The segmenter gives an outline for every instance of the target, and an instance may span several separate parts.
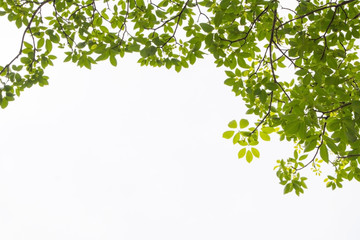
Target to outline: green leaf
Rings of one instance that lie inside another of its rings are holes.
[[[257,158],[261,157],[260,156],[260,153],[257,149],[252,147],[251,150],[253,155]]]
[[[322,144],[320,148],[320,155],[323,160],[327,163],[329,162],[329,159],[328,150],[325,144]]]
[[[201,28],[206,32],[209,33],[213,31],[214,27],[209,24],[205,23],[200,23]]]
[[[225,10],[230,4],[231,0],[223,0],[221,1],[220,2],[220,6],[222,10]]]
[[[234,136],[233,140],[233,144],[235,144],[239,142],[240,138],[240,132],[237,132]]]
[[[223,138],[228,139],[229,139],[234,135],[234,131],[227,131],[223,133]]]
[[[355,110],[355,112],[360,114],[360,101],[358,100],[356,100],[352,102],[351,106],[353,110],[354,112]]]
[[[267,83],[265,84],[265,88],[271,90],[271,91],[275,91],[278,87],[279,86],[275,83],[269,82],[271,83]]]
[[[236,75],[234,72],[230,71],[225,71],[225,72],[227,76],[232,78],[237,76]]]
[[[138,7],[141,7],[139,8],[145,7],[145,5],[144,0],[136,0],[136,3]]]
[[[260,133],[261,140],[262,139],[265,141],[270,141],[270,136],[266,133],[262,131]]]
[[[334,142],[334,140],[326,136],[323,136],[324,140],[326,144],[326,146],[328,146],[331,150],[331,151],[335,153],[335,154],[338,153],[338,148]]]
[[[104,52],[99,56],[96,58],[96,61],[102,61],[107,59],[108,57],[109,59],[109,53],[110,52],[106,51]]]
[[[229,122],[228,127],[231,128],[237,128],[237,121],[235,120],[231,120],[233,121]]]
[[[336,59],[332,57],[328,57],[327,59],[327,63],[330,68],[335,69],[337,68],[337,63]]]
[[[21,28],[22,24],[21,18],[17,18],[16,20],[16,24],[17,28]]]
[[[148,57],[155,55],[157,48],[154,46],[149,46],[151,47],[146,47],[144,48],[140,51],[140,55],[145,58]]]
[[[1,108],[3,109],[7,107],[8,105],[8,100],[5,98],[4,97],[1,101]]]
[[[265,133],[269,134],[275,132],[275,129],[272,127],[262,127],[262,129],[261,130]]]
[[[46,39],[46,42],[45,47],[47,52],[50,53],[52,50],[52,42],[48,39]]]
[[[246,69],[250,68],[250,67],[243,58],[239,57],[237,63],[238,61],[238,65],[242,68]]]
[[[166,13],[160,10],[156,10],[156,15],[161,18],[166,18]]]
[[[301,76],[303,76],[307,74],[308,72],[308,70],[304,69],[302,69],[297,71],[296,70],[295,74]]]
[[[45,42],[44,38],[40,38],[38,42],[37,43],[37,48],[39,48],[43,47],[43,46]]]
[[[221,26],[219,25],[222,23],[223,15],[224,15],[223,12],[217,12],[215,15],[214,19],[214,23],[215,27]]]
[[[287,124],[284,128],[284,129],[287,134],[293,134],[297,133],[300,127],[300,122],[298,121],[291,121],[291,122]]]
[[[117,64],[117,61],[114,55],[110,55],[110,58],[109,58],[111,65],[115,66],[116,68]]]
[[[305,147],[304,152],[308,152],[311,151],[315,148],[317,144],[317,140],[315,139],[310,140],[312,141],[306,142],[306,143]]]
[[[246,161],[249,163],[251,163],[253,159],[253,155],[251,151],[249,149],[246,154]]]
[[[246,128],[249,124],[248,120],[244,119],[241,119],[239,123],[241,129]]]
[[[238,153],[238,158],[240,159],[244,157],[246,153],[246,148],[242,148]]]
[[[293,184],[292,183],[288,183],[288,185],[287,183],[284,189],[284,194],[290,193],[293,189]]]

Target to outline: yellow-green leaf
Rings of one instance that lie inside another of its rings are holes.
[[[240,132],[237,132],[234,137],[233,140],[233,144],[239,143],[238,142],[240,139]]]
[[[270,137],[267,133],[263,132],[260,132],[260,137],[265,141],[270,141]]]
[[[228,127],[231,128],[237,128],[237,121],[233,120],[234,121],[229,122]]]
[[[252,154],[257,158],[261,157],[260,156],[260,153],[257,149],[252,147],[251,150]]]
[[[322,144],[320,148],[320,155],[323,160],[327,163],[329,162],[329,159],[328,150],[325,144]]]
[[[229,139],[234,135],[234,131],[227,131],[223,133],[223,138],[228,139]]]
[[[238,158],[240,159],[244,157],[246,153],[246,148],[242,148],[238,153]]]
[[[206,32],[208,33],[213,31],[212,30],[215,28],[209,24],[205,23],[200,23],[201,28]]]
[[[316,147],[317,141],[318,140],[315,139],[311,140],[312,141],[306,143],[305,147],[304,152],[308,152],[312,150]]]
[[[249,163],[251,163],[253,159],[253,155],[251,151],[249,149],[246,154],[246,161]]]
[[[249,124],[248,120],[244,119],[241,119],[240,122],[240,128],[246,128]]]

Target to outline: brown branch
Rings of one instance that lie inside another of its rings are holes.
[[[261,16],[265,14],[268,10],[269,6],[267,6],[255,19],[251,24],[250,23],[249,30],[246,32],[241,32],[246,35],[245,36],[236,40],[230,40],[223,38],[220,37],[221,40],[225,41],[230,42],[230,46],[233,43],[238,42],[244,40],[245,42],[241,45],[244,45],[246,43],[246,40],[251,31],[255,25],[257,21],[259,21]]]
[[[340,106],[339,107],[332,110],[327,111],[323,111],[315,110],[316,112],[320,112],[324,114],[329,113],[335,112],[340,109],[345,107],[351,105],[351,103],[347,103],[345,104],[344,104]]]
[[[271,96],[270,101],[267,113],[266,114],[262,119],[257,125],[254,130],[250,133],[250,136],[257,131],[258,128],[263,124],[265,120],[270,114],[272,106],[273,98],[273,91],[271,91],[270,96],[270,98]]]
[[[252,79],[250,78],[254,75],[257,75],[257,73],[259,70],[261,66],[264,61],[267,54],[267,52],[269,48],[270,47],[267,47],[263,56],[258,65],[257,69],[253,73],[249,75],[248,79]]]
[[[78,5],[77,3],[78,9],[74,10],[70,15],[68,18],[70,20],[71,17],[79,11],[85,8],[92,6],[94,3],[94,1],[92,1],[92,2],[86,5]]]
[[[163,22],[162,24],[155,28],[149,29],[155,31],[161,28],[168,23],[173,20],[179,17],[180,19],[180,17],[186,8],[188,4],[190,1],[191,0],[187,0],[187,1],[184,5],[180,12],[172,17]],[[179,21],[180,20],[176,21],[179,22]]]
[[[275,41],[274,43],[277,49],[281,52],[282,56],[283,56],[288,59],[291,63],[292,64],[296,67],[302,69],[303,69],[302,67],[297,65],[294,61],[294,59],[290,58],[287,54],[286,56],[286,52],[285,53]],[[285,50],[287,51],[289,50]]]
[[[279,25],[277,28],[278,30],[281,26],[282,27],[287,24],[296,20],[302,19],[317,12],[330,8],[337,8],[343,6],[352,2],[356,1],[358,0],[348,0],[343,2],[342,2],[338,4],[324,6],[309,12],[305,14],[292,19],[285,22]]]
[[[281,84],[277,81],[275,72],[274,67],[274,62],[272,56],[272,44],[275,43],[274,38],[275,27],[276,23],[277,15],[277,11],[275,8],[274,13],[274,15],[272,29],[269,44],[269,54],[271,70],[274,82],[279,86],[284,93],[290,102],[291,100],[291,99],[284,89]]]
[[[320,135],[321,141],[319,145],[319,146],[315,147],[317,148],[315,153],[312,159],[306,164],[303,167],[295,169],[295,173],[297,171],[299,171],[305,168],[309,165],[314,162],[319,152],[320,148],[322,145],[324,141],[323,137],[325,133],[327,122],[325,122],[323,126],[322,133]]]
[[[34,52],[33,55],[31,63],[29,64],[30,68],[31,70],[34,62],[35,62],[36,58],[36,54],[37,50],[36,48],[34,36],[31,30],[31,28],[29,28],[29,31],[32,39],[33,51]]]
[[[266,49],[269,49],[270,61],[270,63],[274,80],[276,83],[276,77],[273,65],[272,52],[272,45],[274,34],[274,29],[276,22],[276,20],[277,12],[275,8],[274,14],[272,31],[268,48]],[[257,125],[255,128],[250,134],[251,135],[263,124],[266,118],[270,115],[273,99],[273,91],[272,90],[270,96],[271,96],[268,110],[266,114],[263,118]],[[265,58],[266,54],[266,52],[264,56]],[[261,66],[261,61],[260,64]]]
[[[0,71],[0,75],[6,70],[4,69],[8,69],[11,64],[22,54],[23,47],[25,39],[25,37],[28,30],[29,32],[32,23],[35,17],[41,8],[47,3],[51,2],[53,0],[45,0],[44,2],[40,3],[40,5],[36,8],[25,29],[22,36],[20,48],[18,53],[4,68]]]
[[[61,19],[66,21],[66,19],[62,18],[61,15],[60,16],[56,8],[55,1],[53,3],[53,7],[55,12],[55,16],[56,20],[59,25],[60,30],[64,35],[66,39],[67,43],[72,50],[73,50],[72,45],[72,44],[73,43],[77,44],[75,42],[75,40],[68,35],[65,31],[65,29],[64,29],[62,24],[60,22],[59,15],[61,18]],[[72,43],[71,43],[70,42],[71,41]]]
[[[334,13],[330,22],[327,27],[327,28],[322,37],[323,39],[324,37],[324,48],[321,58],[322,60],[323,58],[325,55],[325,54],[327,47],[327,42],[326,35],[330,28],[330,27],[332,24],[335,18],[337,9],[339,8],[337,6],[334,11]]]
[[[166,41],[165,42],[161,47],[162,48],[172,39],[174,38],[175,40],[175,35],[177,31],[181,18],[181,17],[183,13],[187,7],[187,6],[190,1],[191,0],[187,0],[180,12],[172,19],[178,18],[176,24],[174,31],[171,37]],[[155,29],[154,30],[155,32]]]
[[[195,3],[198,9],[199,13],[198,20],[197,19],[198,23],[202,14],[203,15],[207,18],[208,22],[210,22],[210,20],[208,16],[202,12],[200,7],[198,3],[198,0],[196,0],[196,2]]]

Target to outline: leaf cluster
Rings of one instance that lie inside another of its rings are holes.
[[[139,54],[139,65],[172,68],[179,72],[207,54],[214,56],[216,67],[226,67],[225,84],[230,87],[236,96],[241,96],[247,108],[247,113],[259,117],[253,125],[245,119],[230,121],[229,129],[223,136],[241,147],[237,156],[250,162],[261,156],[256,147],[260,140],[269,141],[272,133],[279,133],[280,139],[293,142],[295,147],[294,155],[285,160],[278,160],[277,175],[286,193],[294,191],[298,195],[304,191],[306,178],[300,176],[300,171],[309,166],[317,175],[321,174],[320,168],[324,163],[333,166],[333,172],[325,179],[327,186],[332,188],[341,187],[343,180],[360,180],[360,137],[359,133],[360,121],[360,65],[358,53],[360,33],[360,3],[355,0],[325,1],[301,1],[292,9],[283,7],[280,0],[225,0],[221,1],[207,0],[164,0],[160,1],[128,0],[74,0],[54,1],[0,0],[0,15],[12,22],[22,31],[21,43],[13,58],[0,67],[0,106],[4,108],[27,88],[37,84],[43,86],[49,83],[44,70],[56,60],[54,49],[62,49],[65,55],[64,60],[89,69],[99,61],[107,61],[116,67],[119,59],[130,53]],[[286,68],[294,74],[279,74]]]

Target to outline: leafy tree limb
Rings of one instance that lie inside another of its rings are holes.
[[[279,134],[281,140],[293,141],[295,149],[293,156],[277,161],[276,172],[285,193],[294,192],[298,195],[304,192],[306,177],[299,176],[303,169],[310,167],[316,175],[321,175],[321,165],[328,164],[333,167],[333,173],[325,178],[327,187],[334,189],[342,186],[343,180],[360,180],[360,88],[360,64],[358,55],[360,34],[360,4],[358,0],[320,1],[299,1],[292,7],[285,7],[280,0],[158,0],[63,0],[28,1],[24,0],[0,0],[0,16],[4,16],[23,31],[19,51],[6,63],[0,67],[0,106],[4,108],[27,88],[36,84],[43,86],[48,84],[48,78],[45,74],[46,67],[53,65],[55,47],[64,51],[66,61],[89,69],[99,61],[109,61],[113,66],[117,66],[117,60],[129,53],[139,54],[139,65],[173,68],[177,71],[195,64],[198,59],[210,54],[214,57],[216,67],[226,67],[225,84],[231,87],[236,96],[241,96],[248,110],[247,114],[255,114],[259,120],[251,125],[247,119],[229,121],[229,129],[223,136],[241,147],[237,156],[250,162],[261,156],[255,146],[261,141],[270,141],[272,132]],[[288,68],[293,74],[289,75],[279,74],[281,68]]]

